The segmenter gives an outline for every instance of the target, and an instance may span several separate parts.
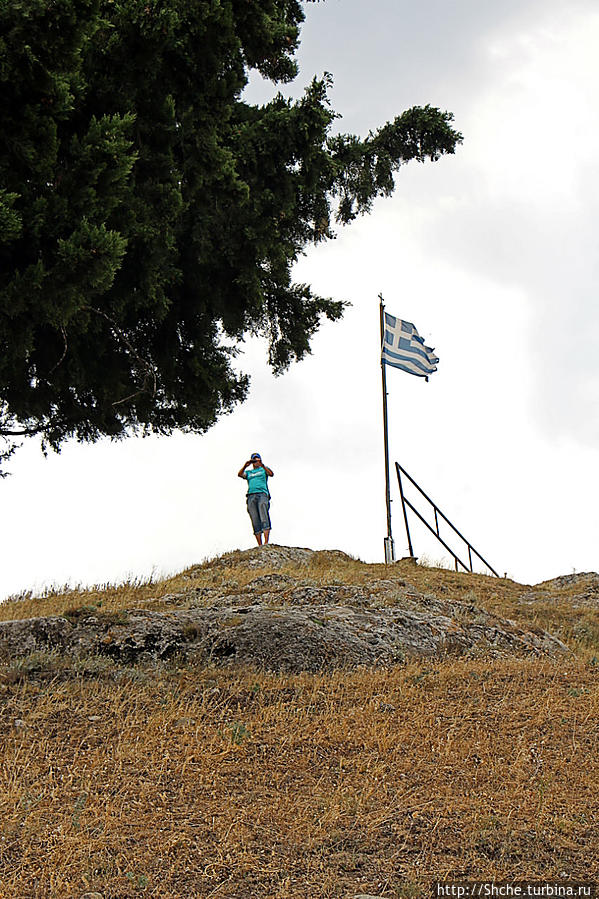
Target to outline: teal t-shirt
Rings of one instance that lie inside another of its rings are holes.
[[[248,485],[248,495],[261,492],[268,493],[268,477],[263,467],[249,469],[244,473],[244,477],[247,479]]]

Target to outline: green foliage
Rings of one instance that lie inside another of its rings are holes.
[[[249,381],[231,367],[236,347],[246,333],[264,333],[269,339],[269,360],[276,373],[304,356],[323,316],[339,319],[344,304],[314,295],[309,285],[292,282],[292,266],[308,245],[333,237],[332,222],[346,223],[370,209],[374,198],[391,194],[400,163],[451,154],[462,137],[451,128],[452,115],[429,107],[411,109],[366,138],[330,133],[336,116],[326,100],[331,76],[313,80],[297,103],[278,95],[263,107],[245,103],[242,95],[251,67],[275,82],[289,82],[298,72],[294,57],[304,10],[298,0],[73,0],[9,0],[0,7],[0,366],[0,436],[38,433],[56,450],[69,435],[85,441],[135,432],[204,431],[246,395]]]
[[[81,830],[81,822],[80,824],[81,815],[88,801],[89,795],[83,791],[78,797],[74,804],[72,816],[72,826],[74,830]]]
[[[149,878],[146,874],[136,875],[132,872],[127,872],[125,876],[139,890],[145,890],[149,883]]]
[[[230,737],[231,741],[239,746],[249,735],[249,730],[243,723],[236,722],[229,725]]]

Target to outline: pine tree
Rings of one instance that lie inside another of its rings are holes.
[[[236,345],[248,332],[268,335],[270,364],[277,373],[307,353],[322,316],[339,319],[344,303],[314,295],[309,286],[292,281],[292,265],[308,245],[332,238],[334,221],[345,224],[369,210],[375,197],[392,194],[395,174],[401,163],[452,154],[462,137],[452,128],[452,114],[429,107],[411,109],[366,138],[331,133],[336,114],[327,101],[328,77],[313,80],[297,103],[278,95],[264,106],[249,105],[242,96],[251,68],[283,85],[298,74],[294,57],[304,12],[297,0],[28,0],[8,0],[0,9],[0,416],[0,435],[38,434],[55,450],[69,437],[92,441],[103,435],[121,437],[138,430],[170,433],[174,428],[202,432],[247,395],[248,381],[230,366]]]

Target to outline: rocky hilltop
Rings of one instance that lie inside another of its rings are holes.
[[[599,575],[573,574],[534,586],[401,561],[392,565],[365,564],[338,552],[271,546],[223,555],[162,581],[19,597],[0,604],[0,896],[22,899],[211,899],[426,899],[437,881],[581,883],[599,869],[597,783],[599,779]]]
[[[417,566],[409,559],[390,566],[362,564],[339,551],[317,552],[306,548],[271,545],[225,555],[194,567],[166,585],[164,591],[144,598],[138,607],[103,607],[101,601],[64,609],[62,613],[0,622],[0,656],[14,659],[43,650],[77,657],[99,655],[124,663],[181,658],[199,662],[214,661],[227,665],[250,664],[266,670],[291,672],[328,670],[341,667],[388,666],[416,657],[562,656],[570,651],[562,640],[530,621],[518,622],[488,607],[509,604],[515,609],[556,601],[566,592],[584,605],[599,598],[599,576],[592,574],[567,576],[533,587],[523,587],[510,581]]]

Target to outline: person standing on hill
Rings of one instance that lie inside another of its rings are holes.
[[[253,453],[250,459],[243,466],[238,473],[238,477],[247,480],[248,485],[247,500],[247,509],[252,523],[253,529],[258,545],[262,545],[262,537],[264,534],[264,544],[268,544],[271,527],[269,511],[270,503],[270,496],[268,488],[268,478],[273,476],[273,471],[263,464],[260,453]],[[252,465],[249,471],[245,470]]]

